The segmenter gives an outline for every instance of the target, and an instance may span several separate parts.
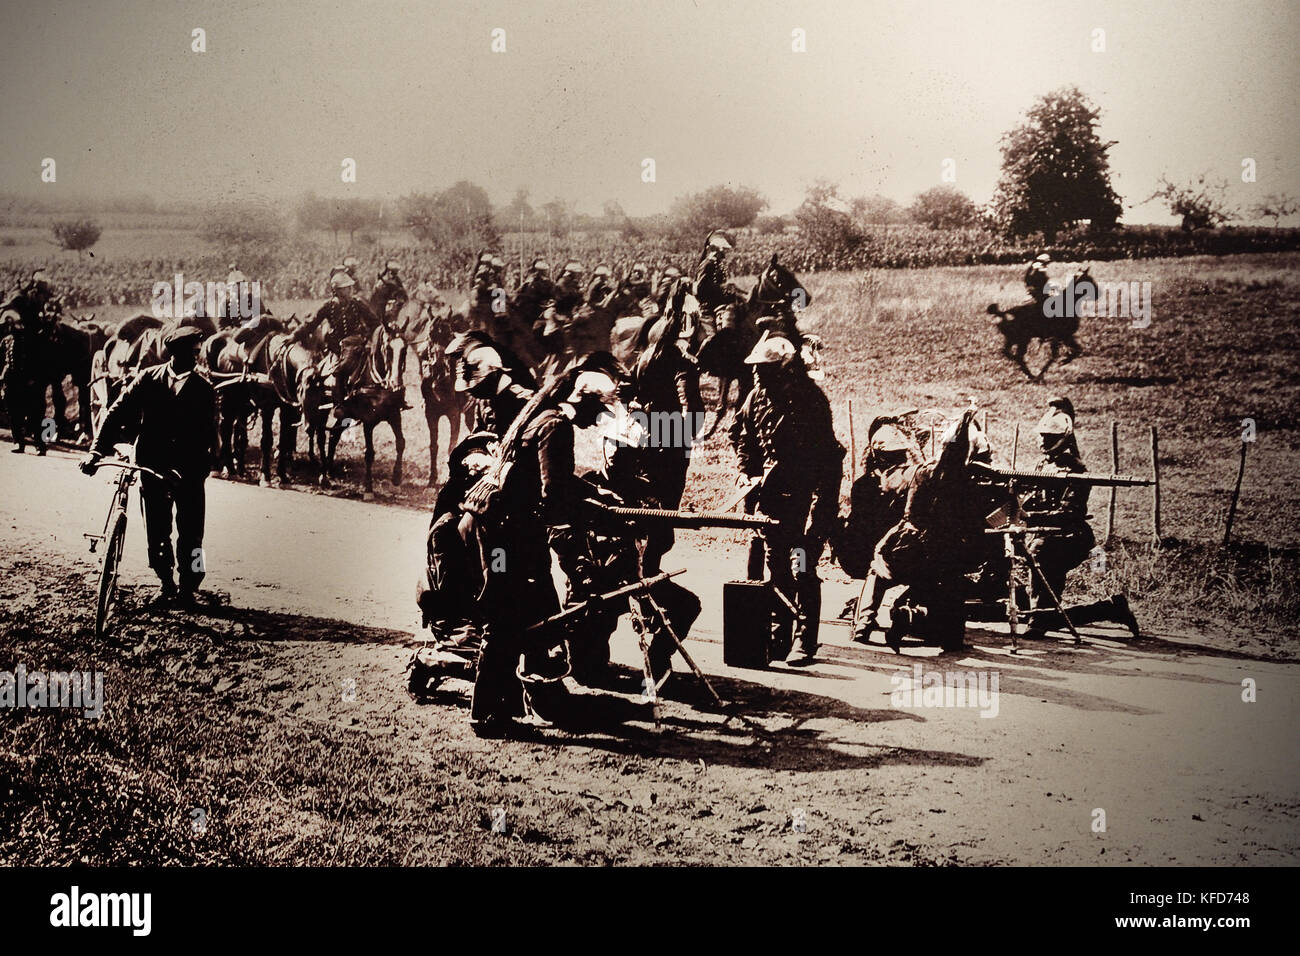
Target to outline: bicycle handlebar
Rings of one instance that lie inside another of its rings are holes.
[[[166,482],[174,482],[180,479],[180,473],[174,470],[168,475],[164,475],[145,466],[141,466],[126,459],[104,459],[95,463],[96,467],[116,467],[126,470],[137,471]]]

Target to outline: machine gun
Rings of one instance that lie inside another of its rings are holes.
[[[1154,485],[1154,480],[1125,475],[1103,474],[1083,472],[1067,473],[1045,473],[1001,469],[974,461],[969,466],[976,477],[998,483],[1013,483],[1024,486],[1037,487],[1049,487],[1071,482],[1081,483],[1096,487],[1141,487]]]
[[[727,512],[707,512],[681,511],[668,509],[636,508],[611,505],[595,499],[586,499],[586,504],[611,517],[623,519],[632,524],[651,523],[665,523],[675,528],[702,528],[706,527],[759,529],[779,525],[778,521],[768,517]]]

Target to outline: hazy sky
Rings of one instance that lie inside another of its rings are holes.
[[[903,201],[938,182],[944,158],[956,160],[957,186],[982,203],[992,194],[999,167],[998,140],[1043,92],[1076,83],[1103,109],[1101,135],[1118,142],[1111,155],[1114,184],[1128,206],[1148,196],[1162,171],[1183,179],[1207,170],[1229,179],[1240,202],[1277,190],[1299,194],[1300,3],[1184,0],[1180,2],[723,2],[719,0],[444,2],[125,2],[6,2],[0,32],[0,190],[58,189],[82,194],[138,192],[205,199],[242,193],[396,195],[472,178],[501,203],[526,184],[535,205],[559,195],[594,213],[611,198],[633,215],[661,211],[678,195],[724,181],[756,186],[779,213],[793,209],[816,177],[837,181],[846,197],[879,192]],[[1125,215],[1129,221],[1159,221],[1162,212],[1154,202]],[[58,184],[42,187],[39,161],[57,160]],[[1243,156],[1258,161],[1258,184],[1240,184]],[[357,185],[339,182],[343,157],[357,160]],[[190,52],[193,28],[206,29],[207,53]],[[507,53],[490,52],[491,30],[505,29]],[[657,182],[641,182],[641,161],[656,160]],[[793,29],[806,30],[806,53],[791,51]],[[1091,52],[1093,29],[1105,30],[1106,51]]]

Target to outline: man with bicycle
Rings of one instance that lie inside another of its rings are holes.
[[[203,330],[190,326],[177,326],[163,336],[169,362],[142,370],[110,407],[90,452],[80,465],[82,472],[93,476],[101,459],[111,455],[115,444],[135,436],[136,463],[162,475],[175,474],[175,480],[164,480],[144,472],[140,479],[150,565],[162,582],[157,602],[190,606],[204,574],[203,539],[205,508],[204,483],[218,454],[218,440],[215,389],[195,368]],[[179,592],[173,574],[176,562],[172,546],[173,508],[179,557]]]

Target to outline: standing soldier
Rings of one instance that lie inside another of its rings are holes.
[[[148,542],[149,564],[162,583],[157,602],[189,606],[205,573],[203,544],[205,509],[205,482],[219,450],[214,387],[194,368],[203,331],[192,326],[178,326],[167,333],[163,341],[170,360],[165,364],[143,369],[110,407],[88,456],[80,465],[82,472],[93,476],[101,460],[125,434],[136,434],[136,463],[164,475],[174,472],[178,476],[173,482],[142,473],[140,485]],[[179,594],[173,575],[176,559],[172,545],[173,509],[179,559]]]
[[[1088,523],[1088,502],[1091,486],[1081,483],[1064,483],[1034,490],[1025,495],[1022,506],[1031,526],[1054,529],[1050,534],[1026,534],[1026,549],[1033,556],[1058,600],[1062,600],[1068,572],[1084,562],[1095,545],[1095,537]],[[1074,434],[1075,410],[1069,398],[1059,397],[1049,401],[1048,409],[1037,428],[1042,456],[1034,470],[1045,473],[1086,472]],[[1106,600],[1068,610],[1070,621],[1076,625],[1106,621],[1121,623],[1137,638],[1140,629],[1125,596],[1119,593]],[[1042,639],[1049,629],[1064,627],[1064,623],[1050,596],[1043,592],[1041,582],[1035,574],[1032,579],[1030,621],[1025,638]]]
[[[524,711],[523,686],[517,673],[543,673],[554,660],[536,645],[529,647],[526,627],[558,611],[559,601],[551,578],[547,528],[586,523],[583,500],[599,492],[575,473],[575,429],[591,427],[616,399],[617,383],[603,371],[575,371],[557,394],[564,394],[570,381],[573,388],[560,403],[540,397],[543,407],[528,420],[516,422],[504,440],[500,455],[510,465],[487,477],[500,483],[495,496],[485,497],[473,489],[466,500],[465,536],[473,533],[487,566],[483,568],[484,583],[477,604],[484,621],[484,643],[479,659],[471,707],[471,725],[479,735],[497,735]]]
[[[37,383],[32,353],[32,334],[28,331],[25,320],[17,311],[6,314],[7,331],[0,343],[0,379],[9,416],[12,435],[16,445],[10,452],[20,454],[24,452],[27,438],[30,434],[39,456],[46,455],[47,448],[42,431],[44,393]]]
[[[778,606],[771,639],[771,656],[798,667],[813,663],[817,649],[821,598],[817,562],[837,520],[844,449],[834,434],[829,402],[818,386],[807,376],[793,344],[782,336],[764,335],[744,362],[755,367],[756,385],[745,400],[729,432],[741,471],[737,484],[755,489],[758,511],[780,523],[764,531],[764,549],[770,582],[796,611],[792,629],[789,607]]]
[[[483,333],[467,331],[448,344],[447,355],[456,365],[454,389],[459,393],[467,393],[473,401],[466,411],[470,432],[491,432],[502,437],[535,392],[536,382],[517,359],[509,368],[501,348]]]

